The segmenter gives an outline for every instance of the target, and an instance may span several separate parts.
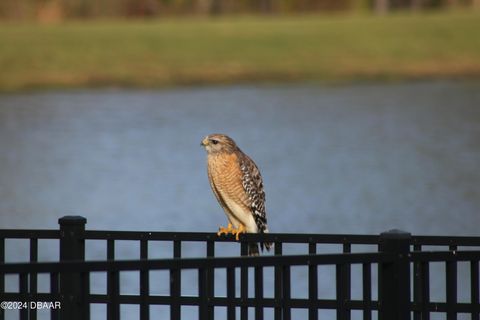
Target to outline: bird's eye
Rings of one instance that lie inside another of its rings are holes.
[[[211,141],[214,145],[218,144],[218,140],[216,140],[212,139]]]

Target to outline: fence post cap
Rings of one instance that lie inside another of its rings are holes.
[[[64,216],[60,218],[59,217],[58,223],[61,225],[84,225],[87,223],[87,219],[85,217],[79,216]]]
[[[382,238],[393,239],[410,239],[411,237],[411,233],[407,232],[397,229],[394,229],[387,231],[380,234],[381,239]]]

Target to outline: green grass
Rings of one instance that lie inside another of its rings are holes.
[[[106,21],[70,22],[54,25],[0,23],[0,91],[6,91],[30,88],[116,86],[156,87],[184,84],[225,83],[245,81],[269,81],[312,80],[324,82],[339,82],[369,79],[408,79],[412,78],[480,76],[480,14],[471,12],[390,15],[385,17],[359,16],[243,17],[211,19],[181,19],[142,21]]]

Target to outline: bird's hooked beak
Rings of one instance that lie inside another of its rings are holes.
[[[207,146],[209,142],[208,138],[204,138],[200,144],[200,145],[205,147],[206,146]]]

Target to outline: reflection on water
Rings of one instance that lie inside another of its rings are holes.
[[[204,150],[198,145],[204,135],[214,132],[228,133],[256,161],[264,177],[267,196],[267,207],[270,232],[347,233],[378,233],[395,227],[416,234],[479,235],[480,185],[480,84],[440,82],[319,88],[313,85],[211,87],[198,89],[189,88],[164,91],[75,91],[0,95],[0,228],[56,228],[59,216],[73,214],[87,216],[89,229],[213,231],[226,220],[208,186]],[[24,256],[19,250],[6,248],[13,260],[21,260]]]

